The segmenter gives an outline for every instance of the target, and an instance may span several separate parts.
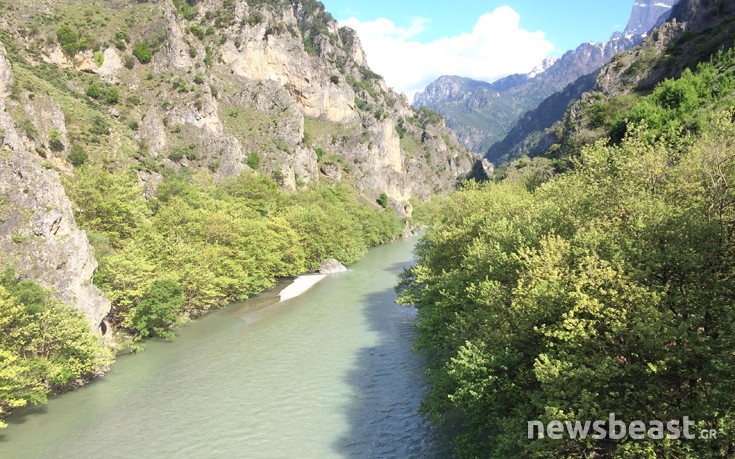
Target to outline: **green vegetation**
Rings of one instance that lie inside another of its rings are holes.
[[[54,151],[58,152],[63,151],[65,147],[63,141],[63,135],[59,130],[55,130],[55,129],[50,131],[48,135],[49,143],[50,148]]]
[[[387,208],[389,203],[389,199],[387,194],[383,192],[383,194],[382,192],[377,200],[377,201],[380,206],[384,208]]]
[[[68,161],[75,167],[79,167],[85,164],[89,160],[89,156],[85,149],[80,145],[76,144],[71,146],[72,147],[70,152],[68,156]]]
[[[192,6],[188,0],[172,0],[173,3],[178,13],[183,17],[188,20],[192,20],[194,17],[194,12]]]
[[[194,316],[232,301],[244,299],[273,285],[276,278],[295,275],[317,267],[323,259],[336,258],[345,263],[353,263],[371,246],[393,239],[402,232],[403,224],[392,209],[382,210],[363,201],[350,189],[345,187],[315,186],[293,194],[283,193],[274,181],[262,175],[247,173],[221,183],[214,183],[208,174],[169,173],[152,200],[145,202],[134,176],[85,166],[79,169],[67,187],[75,204],[78,224],[90,232],[100,264],[95,281],[113,303],[114,324],[134,335],[171,337],[170,327],[176,324],[180,316]]]
[[[471,185],[420,213],[434,224],[416,248],[419,264],[404,273],[399,287],[402,302],[418,306],[419,348],[428,354],[431,389],[423,409],[454,430],[456,457],[728,457],[732,454],[735,404],[732,383],[735,379],[733,293],[735,198],[728,185],[735,180],[735,132],[732,73],[733,55],[723,55],[674,81],[664,82],[620,117],[627,120],[620,138],[589,145],[574,153],[569,171],[553,176],[551,161],[520,159],[509,168],[504,182]],[[624,420],[673,420],[689,416],[699,429],[718,429],[718,438],[711,441],[572,438],[528,440],[527,421],[607,420],[609,412]],[[601,121],[611,117],[600,110]]]
[[[19,280],[12,270],[6,269],[0,277],[0,417],[10,409],[31,404],[35,405],[45,403],[49,395],[67,389],[78,379],[89,377],[99,372],[110,363],[111,355],[91,331],[82,313],[54,299],[48,290],[29,280]],[[0,419],[0,428],[6,426]]]
[[[97,67],[102,67],[104,63],[104,55],[102,51],[98,50],[94,52],[93,59]]]
[[[97,99],[101,96],[102,93],[99,85],[96,81],[92,81],[88,86],[86,92],[87,95],[92,98]]]
[[[88,45],[88,37],[81,37],[75,29],[68,25],[63,25],[57,32],[57,39],[64,52],[68,56],[74,56],[77,52],[85,50]]]
[[[260,157],[257,152],[251,152],[248,156],[246,160],[246,165],[252,169],[254,171],[258,169],[260,165]]]
[[[146,41],[140,41],[135,44],[133,48],[133,54],[138,60],[142,64],[147,64],[151,62],[153,54],[153,49],[150,44]]]
[[[667,136],[672,137],[684,132],[696,134],[705,126],[710,109],[715,102],[723,99],[723,95],[731,93],[735,87],[735,77],[728,69],[732,64],[732,58],[730,53],[724,55],[720,53],[712,62],[699,65],[694,73],[687,68],[679,79],[662,81],[650,95],[644,98],[629,110],[619,114],[610,131],[610,138],[617,143],[625,136],[628,124],[638,125],[644,123],[649,127],[648,134],[653,137]],[[722,101],[727,105],[734,105],[729,101]]]

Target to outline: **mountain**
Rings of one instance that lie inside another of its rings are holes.
[[[646,34],[653,28],[657,27],[667,20],[671,13],[672,6],[677,2],[667,2],[659,0],[637,0],[634,4],[626,27],[623,34],[641,35]]]
[[[617,143],[625,134],[628,121],[641,116],[627,112],[641,99],[650,94],[655,85],[665,80],[678,78],[688,70],[696,68],[699,63],[708,61],[719,53],[732,49],[735,44],[735,5],[728,2],[713,2],[705,0],[683,0],[672,8],[671,19],[647,36],[641,45],[615,57],[613,61],[601,69],[593,87],[578,100],[573,102],[557,125],[552,129],[554,140],[546,142],[547,149],[540,149],[536,151],[554,159],[565,159],[573,155],[583,146],[605,138]],[[552,136],[549,131],[547,141]]]
[[[511,75],[488,85],[481,82],[466,81],[460,86],[455,84],[454,91],[447,91],[447,77],[441,77],[416,96],[414,106],[427,106],[444,115],[448,126],[455,130],[461,143],[472,150],[485,153],[494,144],[502,140],[524,114],[539,105],[544,99],[561,90],[582,76],[592,73],[608,62],[615,55],[640,43],[642,39],[642,34],[627,34],[615,33],[608,42],[600,43],[587,42],[564,54],[560,59],[547,63],[548,67],[543,72],[533,71],[526,75]],[[678,0],[664,0],[634,8],[635,22],[641,27],[649,26],[646,31],[650,30],[660,18],[660,14],[645,25],[642,21],[649,16],[655,16],[661,5],[672,5]],[[653,11],[648,16],[643,13]],[[457,77],[448,77],[455,81]]]
[[[24,279],[31,279],[53,289],[56,296],[86,312],[91,325],[98,329],[111,304],[92,284],[98,255],[110,250],[97,233],[95,251],[76,222],[90,210],[69,198],[70,187],[85,169],[126,179],[132,173],[134,189],[153,206],[159,185],[169,177],[182,174],[219,183],[249,172],[275,182],[285,191],[305,190],[310,184],[342,185],[355,190],[365,201],[393,207],[401,217],[411,212],[410,198],[424,198],[453,189],[458,178],[471,171],[475,157],[460,144],[441,118],[427,110],[413,110],[406,99],[388,89],[383,79],[369,69],[356,32],[340,27],[319,1],[307,0],[248,2],[237,0],[190,0],[91,2],[35,0],[12,4],[0,2],[0,124],[2,156],[0,162],[0,257]],[[123,245],[112,240],[113,253]]]

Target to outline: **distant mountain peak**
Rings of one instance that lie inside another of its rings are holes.
[[[637,0],[633,6],[629,20],[624,32],[624,34],[641,35],[646,34],[652,29],[658,26],[666,20],[671,12],[672,7],[680,0]]]
[[[543,73],[553,66],[559,59],[556,57],[546,57],[542,62],[542,63],[537,66],[526,75],[530,78],[534,78],[539,75]]]

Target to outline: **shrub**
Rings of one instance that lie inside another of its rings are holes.
[[[123,58],[125,68],[129,69],[133,69],[135,64],[135,60],[133,56],[128,54],[126,54]]]
[[[172,161],[177,162],[181,160],[185,157],[186,153],[183,149],[173,149],[175,150],[171,150],[168,154],[168,158]]]
[[[119,30],[116,32],[115,39],[115,44],[118,49],[122,50],[126,49],[128,42],[129,44],[130,38],[127,32],[123,30]]]
[[[104,55],[102,51],[98,50],[94,52],[93,59],[95,63],[95,64],[98,68],[103,66],[104,62]]]
[[[205,32],[203,28],[197,24],[192,24],[188,26],[186,30],[196,37],[201,40],[205,38]]]
[[[87,162],[89,158],[88,154],[84,148],[81,145],[75,144],[71,146],[71,150],[68,156],[68,161],[75,167],[79,167],[83,165]]]
[[[252,169],[252,170],[256,170],[259,168],[260,162],[261,161],[259,155],[255,152],[251,152],[248,156],[246,160],[246,165]]]
[[[135,44],[133,48],[133,54],[138,60],[142,64],[147,64],[151,62],[153,53],[153,50],[149,44],[145,41],[140,41]]]
[[[89,129],[90,133],[96,136],[105,136],[110,134],[109,124],[105,118],[97,114],[92,120],[92,124]]]
[[[112,104],[117,104],[119,100],[119,92],[117,87],[112,87],[107,90],[105,95],[107,103]]]
[[[377,201],[383,208],[387,208],[389,203],[389,198],[385,192],[382,192],[377,200]]]
[[[68,25],[63,25],[57,32],[57,38],[59,43],[63,50],[68,56],[72,56],[79,51],[79,36],[77,32],[73,28]]]
[[[92,98],[97,99],[101,96],[101,90],[99,85],[96,81],[92,81],[89,85],[86,92],[87,95]]]
[[[54,151],[62,151],[64,148],[63,137],[62,133],[58,130],[51,130],[48,135],[50,148]]]

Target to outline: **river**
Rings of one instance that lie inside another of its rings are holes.
[[[10,415],[8,429],[0,432],[0,458],[22,459],[103,457],[108,458],[369,458],[440,457],[446,454],[427,420],[417,412],[424,391],[422,358],[413,352],[415,310],[394,304],[396,275],[412,263],[413,238],[373,249],[347,272],[331,275],[299,297],[274,305],[274,292],[225,308],[181,328],[173,342],[150,341],[142,354],[120,357],[105,377],[83,388],[51,400],[46,406],[24,409]]]

